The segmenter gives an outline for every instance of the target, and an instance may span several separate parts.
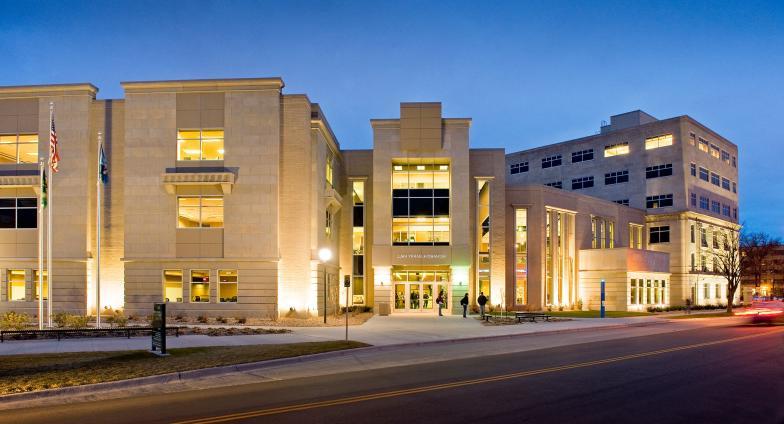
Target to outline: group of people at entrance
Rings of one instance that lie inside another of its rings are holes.
[[[479,306],[481,316],[484,317],[485,313],[485,306],[487,303],[488,298],[484,295],[481,291],[477,299],[477,303]],[[467,292],[461,300],[460,303],[463,309],[463,318],[467,318],[467,311],[469,303],[469,296]]]

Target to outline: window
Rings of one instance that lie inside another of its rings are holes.
[[[721,207],[720,202],[716,201],[711,201],[711,211],[714,213],[720,214],[721,212]]]
[[[714,249],[719,249],[719,246],[720,232],[717,230],[715,228],[712,234],[712,245]]]
[[[615,232],[615,223],[607,218],[596,216],[592,216],[592,248],[615,248],[614,242]]]
[[[729,217],[731,216],[730,212],[730,208],[731,209],[729,205],[723,204],[722,207],[722,215]]]
[[[238,270],[219,270],[218,273],[219,286],[218,290],[219,294],[219,302],[226,303],[237,303],[238,297]]]
[[[515,209],[515,255],[516,259],[515,264],[515,303],[519,305],[527,304],[527,209]]]
[[[38,134],[0,134],[0,164],[34,163],[38,162]]]
[[[594,160],[594,149],[588,149],[584,150],[572,152],[572,163],[576,163],[585,161]]]
[[[37,198],[0,198],[0,229],[20,229],[37,228]]]
[[[10,301],[25,301],[26,297],[25,270],[7,269],[7,299]]]
[[[704,181],[708,182],[709,180],[709,172],[706,168],[700,167],[699,170],[699,178]]]
[[[699,139],[699,144],[698,146],[699,150],[707,153],[709,150],[709,145],[708,141],[707,141],[701,137]]]
[[[630,236],[629,245],[630,248],[638,249],[642,249],[643,241],[642,242],[643,236],[643,225],[629,224],[629,238]]]
[[[562,155],[558,154],[558,155],[549,156],[542,159],[541,161],[541,165],[542,169],[560,166],[562,163]]]
[[[707,197],[701,196],[700,197],[700,203],[699,207],[702,209],[707,210],[709,210],[709,200]]]
[[[181,129],[177,131],[178,157],[178,161],[205,160],[224,160],[224,129]]]
[[[673,206],[673,194],[666,194],[662,195],[646,196],[646,208],[659,208]]]
[[[711,172],[711,177],[710,175],[711,182],[713,185],[720,186],[720,177],[718,174]]]
[[[34,278],[33,284],[35,288],[35,300],[39,300],[40,291],[39,276],[39,271],[34,269],[33,274],[33,280]],[[43,299],[48,301],[48,272],[43,270]]]
[[[673,172],[672,164],[663,164],[661,165],[654,165],[646,168],[646,178],[649,179],[668,176],[672,176]]]
[[[726,151],[725,150],[721,150],[721,160],[729,165],[730,164],[731,164],[730,158],[730,154]]]
[[[693,146],[696,144],[696,134],[692,132],[690,132],[689,135],[689,144]]]
[[[704,285],[704,297],[705,299],[709,299],[710,297],[710,285],[706,283]]]
[[[325,181],[326,187],[330,188],[334,188],[334,155],[328,147],[325,160]]]
[[[450,179],[449,164],[394,164],[393,169],[392,181],[393,189],[393,202],[392,206],[393,218],[393,245],[448,245],[450,240]]]
[[[555,188],[562,189],[563,187],[562,182],[560,181],[556,181],[554,182],[546,183],[545,186],[553,187]]]
[[[690,193],[690,202],[691,206],[696,207],[697,205],[697,197],[696,193],[692,193],[694,192]]]
[[[353,208],[352,248],[352,273],[353,279],[352,284],[353,304],[365,304],[364,289],[364,250],[365,228],[364,224],[365,218],[364,214],[365,210],[364,205],[364,181],[352,181],[353,194],[352,198]]]
[[[659,226],[657,227],[650,227],[649,232],[649,244],[666,243],[670,242],[670,226]]]
[[[713,144],[711,144],[710,147],[710,152],[711,156],[717,159],[721,158],[720,157],[720,149],[717,145]]]
[[[722,177],[721,180],[721,187],[724,189],[729,191],[730,189],[730,180],[726,178]]]
[[[191,270],[190,299],[191,303],[205,303],[209,302],[210,296],[210,285],[209,270]]]
[[[183,274],[182,270],[163,270],[163,280],[164,302],[174,302],[179,303],[183,302]]]
[[[721,293],[720,284],[715,284],[715,297],[716,299],[720,299],[721,297]]]
[[[618,199],[620,200],[615,200],[612,202],[625,206],[629,206],[629,199]]]
[[[222,228],[224,221],[224,205],[222,196],[178,196],[178,228]]]
[[[732,191],[733,193],[737,193],[737,184],[734,182],[732,182]]]
[[[690,226],[690,241],[692,244],[695,243],[695,226],[696,225],[692,224]]]
[[[732,165],[733,167],[737,167],[737,163],[736,158],[735,156],[732,156]]]
[[[673,145],[673,134],[666,134],[664,135],[654,137],[646,138],[645,143],[645,149],[648,150],[655,149],[660,147],[664,147]]]
[[[628,182],[629,180],[629,175],[628,170],[619,171],[605,174],[605,185],[609,185]]]
[[[700,243],[701,247],[703,247],[707,248],[708,246],[708,240],[707,242],[708,237],[707,232],[707,228],[705,227],[700,227],[700,238],[701,242]]]
[[[513,164],[510,165],[510,174],[515,175],[515,174],[524,173],[529,171],[529,164],[526,160],[526,162],[524,162]]]
[[[630,151],[628,142],[615,143],[617,144],[606,145],[604,149],[604,157],[610,157],[620,155],[627,155]]]
[[[691,176],[695,176],[696,178],[697,172],[696,170],[697,168],[695,163],[690,163],[690,172]]]
[[[333,221],[333,217],[332,213],[328,208],[325,212],[325,235],[327,238],[331,238],[333,231],[332,232]]]
[[[633,305],[637,304],[639,303],[638,294],[637,280],[635,279],[631,279],[630,282],[630,299],[629,303]]]
[[[572,190],[590,188],[594,186],[594,176],[584,177],[572,179]]]
[[[737,208],[733,208],[733,218],[737,220],[738,218],[738,210]]]

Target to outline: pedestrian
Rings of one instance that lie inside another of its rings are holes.
[[[443,291],[440,291],[438,296],[436,300],[437,305],[438,303],[438,308],[439,316],[443,316],[442,311],[443,306],[444,302],[443,295],[444,294]]]
[[[463,309],[463,318],[467,318],[467,309],[469,302],[468,294],[467,292],[461,300],[460,303],[462,305]]]
[[[482,293],[484,292],[480,292],[480,294],[477,299],[477,302],[479,306],[480,310],[480,315],[483,319],[485,315],[485,306],[487,302],[487,297]]]
[[[686,314],[690,314],[691,306],[692,302],[690,298],[687,298],[685,302],[686,310]]]

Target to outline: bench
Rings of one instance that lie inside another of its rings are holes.
[[[17,335],[26,338],[36,338],[57,338],[58,341],[64,338],[75,337],[110,336],[119,337],[124,336],[129,338],[133,335],[143,335],[152,333],[153,327],[149,326],[133,326],[129,327],[97,328],[61,329],[46,329],[40,330],[36,329],[22,330],[6,330],[0,331],[0,343],[4,342],[5,338]],[[166,327],[167,333],[176,335],[174,336],[179,338],[179,332],[182,326]]]
[[[524,320],[531,322],[536,322],[537,319],[542,319],[546,321],[549,321],[551,317],[550,315],[544,313],[534,312],[515,312],[515,317],[518,323],[522,322]]]
[[[488,314],[486,314],[482,317],[481,318],[486,321],[484,322],[489,322],[490,318],[491,320],[492,315]]]

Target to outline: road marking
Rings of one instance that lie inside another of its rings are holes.
[[[176,422],[175,424],[198,424],[217,423],[286,413],[326,407],[408,395],[413,394],[442,390],[478,384],[508,380],[519,378],[587,367],[636,359],[668,353],[711,346],[784,332],[784,328],[771,331],[738,337],[670,348],[647,352],[553,367],[494,376],[399,390],[389,391],[323,401],[299,404],[224,415]]]

